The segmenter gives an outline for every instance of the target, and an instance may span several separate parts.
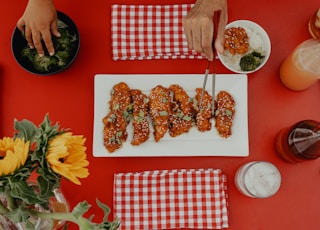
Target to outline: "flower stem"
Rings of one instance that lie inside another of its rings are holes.
[[[73,213],[65,213],[61,212],[57,213],[52,213],[38,212],[34,212],[35,216],[40,217],[38,218],[49,219],[63,220],[68,221],[75,222],[78,220],[71,214]]]
[[[0,214],[5,214],[9,212],[11,210],[15,209],[14,199],[11,196],[8,190],[6,190],[2,193],[0,193],[4,196],[5,202],[0,200]]]
[[[7,190],[5,193],[6,197],[7,205],[8,203],[7,209],[10,210],[14,210],[16,207],[15,203],[13,198]]]
[[[9,212],[9,211],[6,207],[1,201],[0,204],[0,214],[5,214]]]
[[[78,225],[80,230],[90,230],[94,229],[93,226],[96,225],[92,223],[85,218],[81,216],[80,217],[76,217],[71,213],[65,212],[53,213],[37,212],[33,212],[34,215],[40,218],[46,219],[50,219],[61,220],[72,222]]]

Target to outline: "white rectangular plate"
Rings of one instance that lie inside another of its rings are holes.
[[[93,150],[93,156],[98,157],[143,157],[166,156],[231,156],[236,157],[249,155],[248,125],[247,104],[247,75],[241,74],[232,74],[216,75],[216,95],[220,90],[225,90],[233,96],[236,103],[236,111],[232,131],[232,136],[226,139],[219,136],[214,125],[214,119],[213,121],[212,130],[207,132],[199,132],[195,126],[187,133],[173,138],[167,133],[160,141],[156,143],[153,138],[152,130],[150,134],[150,138],[144,143],[138,146],[134,146],[130,144],[132,137],[132,130],[131,123],[127,126],[128,138],[121,148],[110,154],[103,145],[103,133],[104,125],[102,120],[108,112],[109,107],[110,93],[113,86],[121,81],[126,83],[132,89],[139,89],[148,95],[153,87],[160,85],[168,87],[172,84],[178,84],[184,88],[190,97],[193,97],[195,93],[195,88],[202,87],[204,75],[196,74],[132,74],[128,75],[118,74],[95,74],[94,110]],[[211,76],[209,74],[206,89],[211,93]]]

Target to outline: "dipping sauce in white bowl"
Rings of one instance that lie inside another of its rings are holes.
[[[235,184],[239,191],[243,194],[250,197],[257,198],[266,198],[271,196],[275,194],[279,190],[281,182],[281,175],[279,171],[276,166],[271,163],[263,161],[257,161],[253,162],[250,162],[240,167],[237,171],[235,175]]]
[[[218,53],[218,56],[223,65],[228,69],[234,72],[239,73],[245,74],[252,73],[262,68],[266,63],[269,58],[271,51],[271,43],[268,35],[262,27],[256,23],[248,20],[238,20],[230,23],[226,26],[226,30],[233,28],[239,28],[237,27],[243,28],[246,32],[248,36],[249,50],[245,53],[241,54],[235,53],[237,54],[231,54],[226,48],[222,54]],[[263,57],[259,66],[252,70],[242,70],[240,66],[240,61],[243,56],[247,55],[253,52],[260,53]]]

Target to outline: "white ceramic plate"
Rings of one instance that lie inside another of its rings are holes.
[[[226,139],[219,136],[213,123],[212,130],[207,132],[199,132],[195,127],[187,133],[174,138],[167,133],[158,143],[154,142],[152,131],[149,139],[144,143],[138,146],[134,146],[130,144],[132,137],[132,128],[130,123],[127,129],[128,133],[128,138],[121,148],[110,154],[103,145],[103,131],[104,125],[102,120],[108,112],[108,103],[110,99],[110,92],[113,86],[122,81],[128,84],[129,87],[139,89],[148,95],[151,89],[159,84],[168,87],[172,84],[179,84],[186,90],[190,97],[194,96],[195,88],[202,87],[203,75],[195,74],[177,74],[173,75],[167,74],[152,75],[148,74],[144,75],[113,75],[99,74],[95,76],[94,111],[93,153],[94,157],[143,157],[168,156],[248,156],[249,152],[248,143],[248,127],[247,104],[247,75],[239,74],[216,75],[216,94],[222,90],[226,90],[234,97],[236,104],[236,110],[232,132],[232,136]],[[206,89],[211,93],[211,76],[209,75]]]
[[[223,55],[222,55],[218,53],[219,58],[223,65],[228,69],[236,73],[248,74],[251,73],[258,71],[260,69],[265,65],[269,58],[271,51],[271,43],[268,35],[264,29],[261,26],[254,22],[247,20],[238,20],[230,23],[226,26],[226,30],[227,29],[234,27],[240,27],[244,28],[247,32],[249,37],[249,50],[247,54],[252,52],[253,50],[260,51],[262,50],[265,56],[262,63],[254,70],[250,71],[242,71],[239,66],[239,69],[237,69],[232,66],[228,64],[230,60],[227,55],[224,54],[229,51],[225,50]],[[252,34],[256,34],[258,36],[259,42],[255,41],[253,41],[252,36]],[[232,57],[239,63],[240,59],[240,55],[238,53],[237,57]],[[261,44],[261,46],[257,46],[257,44]],[[259,47],[260,50],[254,48]]]

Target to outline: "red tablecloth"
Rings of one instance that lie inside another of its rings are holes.
[[[271,56],[264,68],[248,76],[249,157],[174,157],[120,158],[93,158],[92,153],[92,145],[94,93],[94,75],[98,73],[119,74],[129,74],[138,73],[149,74],[167,73],[171,74],[186,73],[202,74],[207,64],[207,60],[159,60],[113,61],[111,45],[111,4],[153,4],[194,3],[194,0],[164,0],[160,1],[144,0],[129,1],[125,0],[97,0],[93,1],[63,0],[55,1],[57,8],[66,13],[74,20],[80,30],[81,44],[79,54],[72,66],[63,72],[49,77],[34,76],[20,68],[14,59],[11,50],[11,37],[17,21],[23,13],[27,1],[13,0],[1,2],[2,10],[0,17],[0,136],[13,136],[13,120],[27,118],[39,124],[48,111],[52,121],[59,121],[62,127],[70,127],[75,134],[84,134],[87,139],[90,177],[81,181],[83,185],[79,186],[63,181],[63,190],[71,206],[83,200],[87,200],[93,205],[87,215],[95,214],[94,220],[100,220],[104,215],[95,203],[96,198],[113,208],[113,179],[116,172],[135,172],[158,169],[203,168],[221,168],[228,178],[229,208],[229,230],[281,230],[285,229],[296,230],[306,229],[311,230],[318,230],[320,225],[319,213],[320,209],[320,160],[292,165],[282,161],[276,154],[274,148],[274,138],[280,129],[303,119],[311,119],[320,120],[319,98],[320,94],[320,82],[305,91],[295,92],[286,89],[279,80],[278,69],[285,57],[301,42],[310,38],[307,27],[308,18],[319,8],[319,1],[315,0],[304,1],[298,0],[269,1],[263,0],[229,1],[229,21],[244,19],[251,20],[261,25],[269,34],[272,45]],[[281,188],[277,194],[267,199],[255,199],[246,197],[239,193],[233,182],[235,172],[242,164],[255,160],[265,160],[274,163],[280,170],[282,177]],[[217,73],[231,73],[217,61],[216,66]],[[72,224],[70,229],[78,229]]]

